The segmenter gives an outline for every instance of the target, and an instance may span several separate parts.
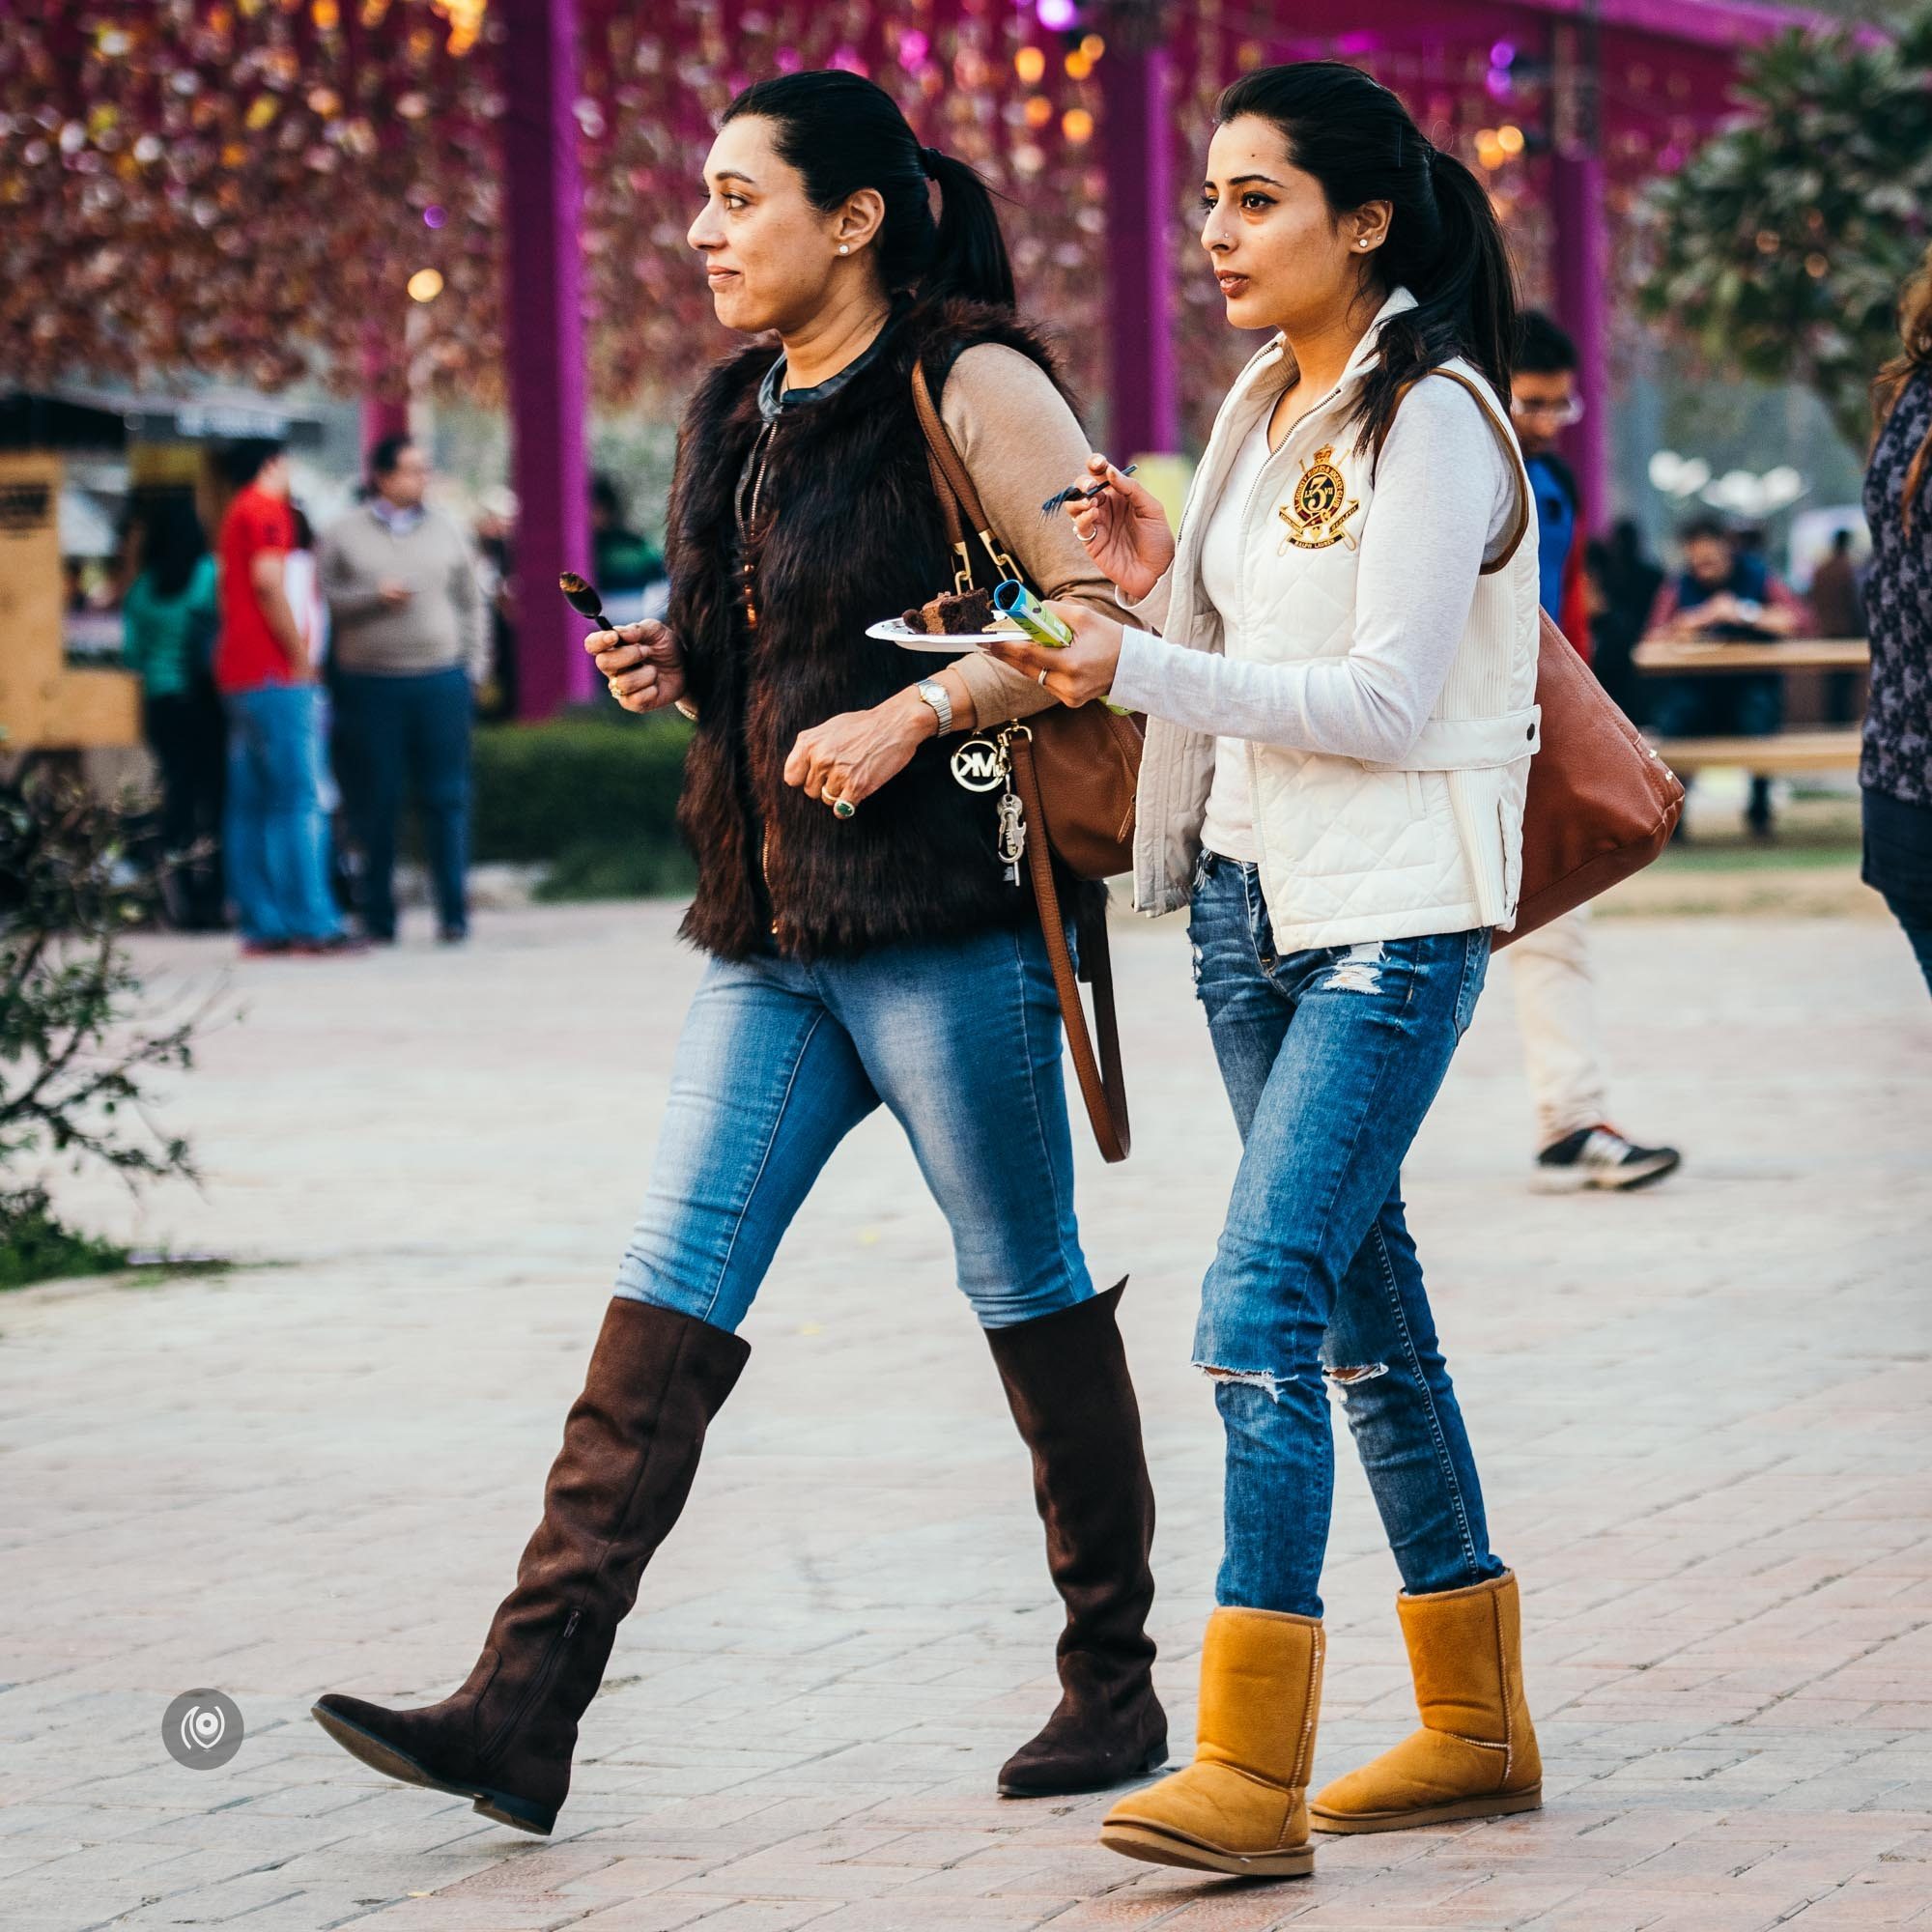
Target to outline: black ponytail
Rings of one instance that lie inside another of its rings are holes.
[[[870,81],[843,70],[803,71],[757,82],[741,92],[724,110],[724,122],[753,115],[774,124],[776,152],[801,175],[809,201],[823,213],[837,208],[855,192],[869,187],[881,194],[886,210],[876,245],[880,273],[888,294],[915,294],[923,299],[960,297],[1011,308],[1016,289],[992,193],[972,166],[934,148],[923,148],[892,97]],[[940,189],[941,213],[935,222],[927,190],[928,180]]]
[[[1292,163],[1320,182],[1331,213],[1338,216],[1374,200],[1387,200],[1392,211],[1386,241],[1363,265],[1383,288],[1405,286],[1418,305],[1386,321],[1379,335],[1380,354],[1349,418],[1358,426],[1358,446],[1379,449],[1406,385],[1452,357],[1467,358],[1508,402],[1520,300],[1508,242],[1483,185],[1463,163],[1427,141],[1397,95],[1347,63],[1315,61],[1258,69],[1222,95],[1216,116],[1223,125],[1246,114],[1265,119],[1282,131]]]
[[[1011,309],[1017,304],[1014,279],[993,195],[985,181],[969,163],[930,147],[923,151],[927,166],[942,199],[932,262],[921,279],[921,294],[934,298],[955,295]]]

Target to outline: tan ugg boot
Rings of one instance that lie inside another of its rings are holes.
[[[1101,1844],[1127,1857],[1162,1864],[1246,1876],[1301,1877],[1312,1870],[1305,1788],[1314,1754],[1325,1641],[1320,1620],[1272,1611],[1222,1606],[1210,1616],[1203,1646],[1196,1757],[1186,1769],[1118,1803],[1102,1824]]]
[[[1398,1597],[1399,1615],[1407,1648],[1422,1728],[1371,1763],[1326,1785],[1310,1804],[1310,1824],[1318,1832],[1344,1833],[1383,1832],[1443,1822],[1533,1810],[1541,1806],[1541,1759],[1523,1690],[1518,1587],[1512,1572],[1489,1582],[1446,1593]]]

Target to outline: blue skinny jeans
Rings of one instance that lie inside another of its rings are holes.
[[[953,1235],[958,1283],[985,1329],[1015,1325],[1084,1300],[1094,1293],[1075,1222],[1070,1134],[1061,1065],[1061,1020],[1044,940],[1037,924],[955,940],[879,947],[858,957],[803,964],[775,953],[709,964],[684,1024],[649,1191],[618,1273],[615,1293],[668,1306],[734,1332],[752,1305],[786,1229],[838,1144],[882,1103],[896,1117]]]
[[[1194,1360],[1210,1375],[1226,1436],[1225,1544],[1216,1595],[1220,1604],[1321,1616],[1320,1582],[1332,1507],[1333,1453],[1328,1387],[1337,1391],[1407,1592],[1418,1595],[1468,1586],[1503,1574],[1491,1550],[1475,1463],[1431,1314],[1399,1187],[1399,1170],[1472,1015],[1490,959],[1488,929],[1279,954],[1255,867],[1208,853],[1198,870],[1190,919],[1198,991],[1244,1147],[1227,1220],[1204,1291]]]

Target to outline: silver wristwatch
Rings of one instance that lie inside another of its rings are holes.
[[[946,688],[936,680],[924,679],[916,684],[917,695],[933,710],[938,722],[938,735],[944,737],[952,729],[953,714],[952,701]]]

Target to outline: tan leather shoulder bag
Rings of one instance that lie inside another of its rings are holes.
[[[1494,937],[1498,948],[1560,917],[1642,868],[1665,850],[1684,806],[1684,787],[1596,679],[1587,664],[1545,611],[1541,622],[1535,700],[1542,709],[1541,748],[1530,763],[1523,827],[1521,878],[1516,925]],[[1492,575],[1510,561],[1527,530],[1533,508],[1527,477],[1515,440],[1480,385],[1459,372],[1440,367],[1431,373],[1459,383],[1476,399],[1502,445],[1517,480],[1519,504],[1514,535],[1502,554],[1482,567]]]
[[[1142,751],[1142,725],[1095,701],[1074,710],[1057,706],[1032,717],[1009,737],[1013,781],[1026,815],[1026,860],[1058,991],[1070,1056],[1100,1151],[1110,1163],[1125,1159],[1131,1141],[1104,910],[1080,923],[1078,972],[1070,953],[1051,859],[1055,854],[1077,879],[1099,880],[1131,868],[1136,793]],[[928,466],[955,561],[955,587],[991,586],[1002,577],[1014,577],[1039,592],[991,526],[964,464],[944,425],[923,367],[914,367],[913,399],[927,448]],[[1077,983],[1084,978],[1094,988],[1094,1027],[1091,1034]]]

